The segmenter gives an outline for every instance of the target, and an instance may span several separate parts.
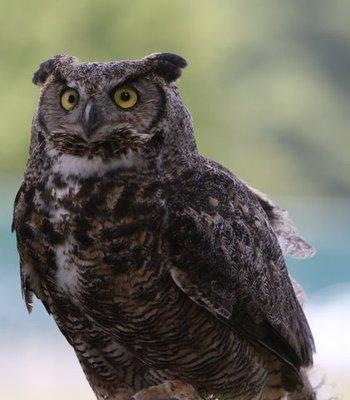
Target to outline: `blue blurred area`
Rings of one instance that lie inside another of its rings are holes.
[[[345,199],[315,197],[313,198],[295,198],[277,199],[282,206],[289,210],[292,219],[304,237],[314,245],[317,251],[315,256],[311,259],[303,260],[288,259],[287,262],[291,273],[302,285],[307,293],[311,295],[323,288],[334,285],[350,282],[350,203]]]

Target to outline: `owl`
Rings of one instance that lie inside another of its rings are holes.
[[[186,62],[182,57],[170,53],[156,53],[139,60],[127,61],[80,63],[75,57],[58,55],[42,63],[32,79],[42,90],[33,121],[29,157],[23,182],[15,199],[13,228],[16,232],[23,294],[28,310],[32,307],[33,294],[40,299],[73,349],[98,400],[192,400],[208,398],[249,400],[314,399],[315,395],[307,377],[307,368],[312,366],[314,347],[312,334],[285,264],[283,254],[299,257],[312,256],[313,248],[301,238],[284,211],[263,194],[251,188],[223,166],[200,155],[196,146],[191,116],[181,100],[176,83]]]

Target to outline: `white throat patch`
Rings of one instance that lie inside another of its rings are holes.
[[[94,175],[102,176],[109,171],[120,168],[129,168],[135,165],[138,160],[137,156],[134,152],[130,152],[126,155],[122,155],[118,158],[112,160],[106,161],[99,156],[95,156],[90,158],[66,154],[60,154],[54,149],[50,149],[47,154],[51,157],[57,157],[57,158],[53,165],[52,171],[59,173],[64,177],[73,176],[84,178]]]

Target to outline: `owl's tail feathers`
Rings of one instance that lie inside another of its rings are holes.
[[[335,394],[335,390],[327,381],[325,372],[319,370],[319,369],[315,367],[310,370],[303,370],[301,375],[303,380],[304,386],[301,390],[293,392],[288,394],[287,400],[338,400],[338,396]]]

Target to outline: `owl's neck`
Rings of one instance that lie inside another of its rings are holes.
[[[158,173],[170,172],[174,174],[177,172],[181,173],[181,170],[185,169],[192,164],[195,159],[198,158],[198,152],[195,140],[194,138],[192,126],[188,126],[186,131],[177,127],[173,130],[160,130],[155,134],[150,142],[142,149],[142,158],[145,162],[142,168],[147,168],[150,170],[158,170]]]
[[[182,141],[167,142],[163,134],[154,137],[150,146],[147,146],[139,151],[129,151],[125,154],[120,155],[106,160],[97,155],[92,157],[68,154],[61,151],[53,147],[46,147],[43,154],[40,158],[45,161],[36,166],[41,165],[41,173],[38,171],[40,175],[46,171],[50,170],[50,173],[57,173],[64,178],[67,177],[87,178],[92,177],[102,177],[107,174],[114,173],[119,175],[124,173],[131,174],[151,174],[162,175],[168,172],[174,174],[189,166],[198,154],[194,141],[190,145],[180,142]]]

